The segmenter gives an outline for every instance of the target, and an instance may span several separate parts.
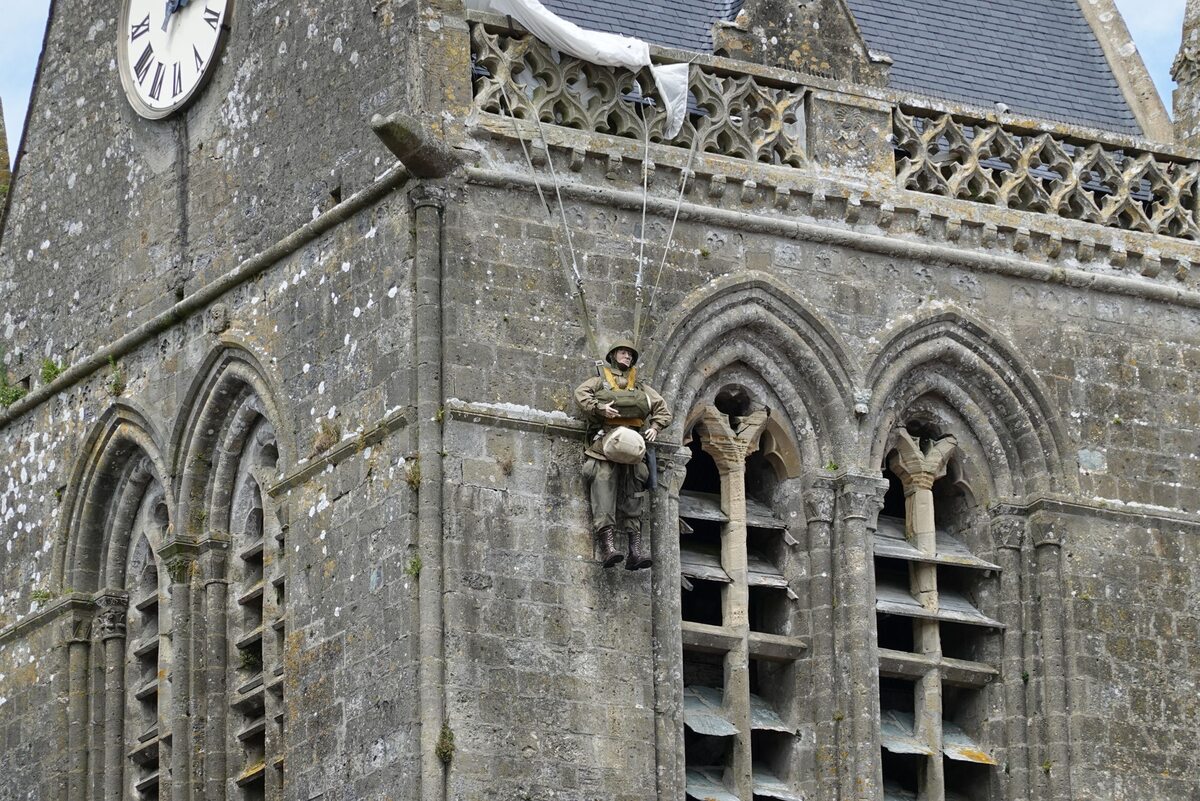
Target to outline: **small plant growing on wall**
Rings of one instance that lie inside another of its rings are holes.
[[[114,357],[110,356],[109,361],[110,370],[108,378],[106,382],[106,388],[109,394],[115,397],[122,395],[127,386],[125,377],[122,369],[117,363]]]
[[[7,371],[0,365],[0,407],[7,407],[18,401],[27,394],[26,388],[19,384],[9,384]],[[0,356],[2,356],[2,351],[0,351]]]
[[[441,730],[435,750],[436,755],[442,763],[447,765],[452,761],[455,750],[455,746],[454,735],[448,724],[444,724]]]
[[[0,374],[0,406],[7,407],[18,401],[26,395],[26,391],[22,386],[9,384],[7,379],[7,375]]]
[[[55,380],[64,370],[64,366],[48,358],[42,361],[40,369],[40,377],[43,384],[49,384]]]
[[[340,441],[341,435],[341,428],[326,419],[321,419],[318,432],[313,444],[313,454],[318,455],[327,451]]]

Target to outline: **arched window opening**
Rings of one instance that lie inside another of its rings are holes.
[[[982,736],[986,707],[983,690],[999,673],[990,643],[1004,627],[980,608],[979,594],[1000,568],[973,553],[963,536],[972,524],[970,495],[962,479],[962,454],[955,438],[924,422],[913,422],[895,432],[883,471],[889,483],[874,542],[877,629],[879,650],[882,759],[886,799],[942,797],[990,799],[991,773],[998,762],[989,752]]]
[[[283,777],[283,678],[284,608],[283,536],[273,515],[266,513],[264,485],[273,478],[279,452],[269,423],[259,415],[248,425],[248,434],[240,440],[229,512],[232,557],[229,561],[230,595],[228,617],[229,633],[228,686],[233,690],[229,723],[229,753],[239,755],[232,764],[238,797],[251,801],[281,797]]]
[[[799,798],[797,752],[799,679],[795,664],[803,654],[804,621],[796,607],[796,587],[803,579],[802,564],[788,555],[797,544],[775,506],[783,491],[778,469],[758,450],[770,413],[742,387],[729,385],[718,392],[713,402],[695,411],[687,440],[692,453],[680,498],[685,748],[688,797],[699,799]]]
[[[123,797],[146,800],[160,798],[160,788],[170,782],[171,730],[165,719],[171,703],[172,667],[170,610],[168,601],[169,583],[156,551],[168,533],[168,509],[156,484],[148,484],[136,504],[127,539],[115,529],[121,526],[122,510],[129,498],[117,499],[110,515],[110,548],[117,562],[105,574],[106,585],[126,593],[124,664],[110,662],[111,654],[105,653],[103,669],[122,673],[124,693],[109,697],[118,688],[110,682],[97,685],[97,698],[103,698],[103,708],[114,702],[125,712],[122,720],[106,715],[105,728],[121,729],[103,733],[108,745],[123,744],[123,758],[107,758],[102,772],[105,784],[124,787]],[[148,469],[142,464],[131,472],[148,477]],[[135,487],[143,483],[135,478],[127,486]]]

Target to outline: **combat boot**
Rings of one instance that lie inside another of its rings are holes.
[[[607,526],[596,532],[596,538],[600,546],[601,550],[600,558],[605,568],[610,568],[614,566],[622,560],[622,554],[615,548],[614,539],[614,530],[612,526]]]
[[[625,570],[639,570],[651,567],[652,561],[648,552],[643,550],[642,535],[639,527],[628,532],[629,551],[625,566]]]

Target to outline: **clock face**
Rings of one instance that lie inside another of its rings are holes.
[[[201,87],[211,73],[227,28],[226,22],[233,0],[123,0],[118,31],[118,51],[122,82],[131,105],[144,117],[155,119],[164,117],[184,106]]]

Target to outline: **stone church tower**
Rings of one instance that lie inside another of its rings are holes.
[[[1108,0],[814,0],[546,2],[570,23],[645,40],[621,52],[660,69],[633,72],[537,39],[575,34],[506,0],[194,0],[175,9],[153,0],[55,2],[0,239],[0,797],[72,801],[630,800],[1057,801],[1194,797],[1200,670],[1200,285],[1200,166],[1183,112],[1179,145]],[[640,378],[661,393],[675,417],[654,442],[654,483],[641,487],[651,570],[605,569],[596,552],[586,486],[588,431],[572,396],[614,339],[637,331]],[[688,81],[682,126],[670,136],[661,68]]]
[[[1174,116],[1177,142],[1192,149],[1200,145],[1200,2],[1189,0],[1186,7],[1181,47],[1172,66],[1171,76],[1178,84],[1173,96]]]

